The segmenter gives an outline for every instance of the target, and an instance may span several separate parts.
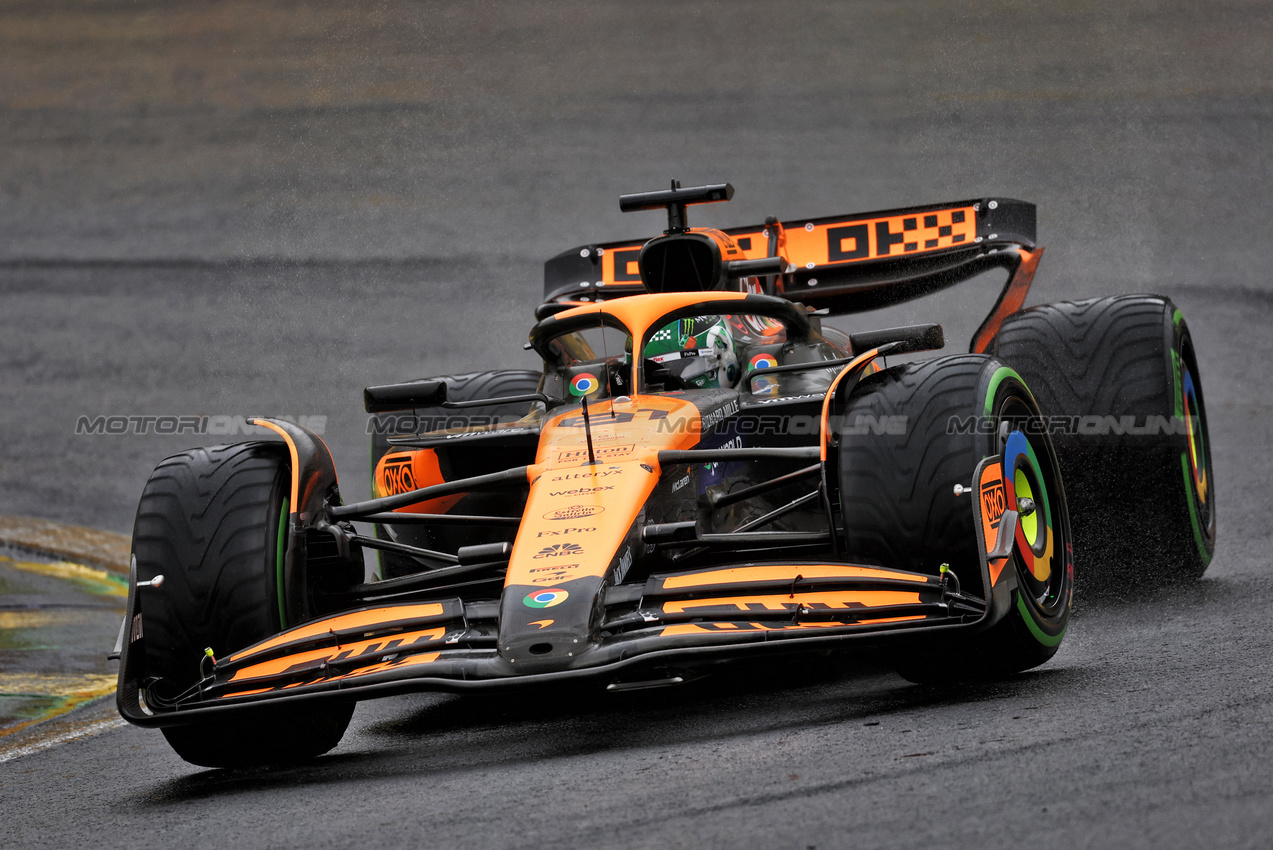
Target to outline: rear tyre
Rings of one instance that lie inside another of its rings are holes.
[[[527,414],[530,405],[520,404],[486,405],[456,410],[435,406],[376,414],[372,422],[371,468],[374,483],[376,464],[392,448],[387,438],[395,433],[427,431],[495,424],[515,420]],[[521,395],[538,391],[543,373],[526,370],[495,370],[434,378],[447,382],[447,399],[453,401],[470,401]],[[438,551],[455,552],[460,546],[486,542],[497,542],[490,528],[478,531],[456,527],[425,529],[417,527],[401,527],[396,538],[384,525],[376,524],[374,533],[379,539],[394,540]],[[381,578],[388,578],[411,574],[441,564],[426,564],[407,555],[378,551]],[[501,507],[499,494],[478,493],[465,495],[448,512],[460,514],[500,513]]]
[[[164,574],[163,586],[145,594],[142,610],[145,633],[146,701],[158,705],[172,702],[197,683],[206,647],[221,657],[276,634],[285,626],[280,599],[285,596],[281,567],[286,541],[290,478],[285,451],[280,443],[253,442],[193,449],[168,458],[154,470],[141,496],[131,544],[139,582]],[[312,708],[262,711],[218,721],[162,729],[166,738],[183,760],[203,766],[222,767],[311,759],[331,749],[340,739],[353,712],[353,703]]]
[[[848,558],[933,575],[945,562],[974,594],[979,584],[980,558],[970,495],[955,496],[955,484],[970,485],[975,466],[985,457],[1007,453],[1017,461],[1016,496],[1030,495],[1038,506],[1033,523],[1022,522],[1013,559],[1018,585],[1009,614],[987,631],[902,647],[892,659],[900,674],[915,682],[933,682],[964,678],[999,678],[1039,665],[1054,656],[1068,626],[1074,577],[1069,560],[1069,526],[1056,452],[1040,425],[1037,407],[1021,377],[997,359],[982,355],[960,355],[894,367],[864,378],[848,398],[839,453],[840,493]],[[884,423],[874,434],[862,423]]]
[[[1069,494],[1075,532],[1075,556],[1081,568],[1083,588],[1098,593],[1120,592],[1132,582],[1173,583],[1198,579],[1209,565],[1215,546],[1216,525],[1211,458],[1201,382],[1191,336],[1182,314],[1168,299],[1151,295],[1134,295],[1040,305],[1008,318],[993,343],[995,354],[1015,368],[1031,386],[1044,414],[1061,420],[1053,432]]]

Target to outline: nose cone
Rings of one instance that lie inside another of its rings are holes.
[[[695,443],[699,432],[699,410],[690,402],[659,397],[636,397],[615,412],[611,402],[597,402],[591,422],[592,454],[597,461],[591,463],[581,410],[569,409],[546,423],[541,431],[538,461],[532,469],[530,491],[508,566],[500,608],[499,653],[518,672],[541,672],[569,667],[596,642],[604,611],[602,592],[609,583],[619,583],[634,560],[643,507],[659,480],[658,451],[665,448],[684,448]]]
[[[578,656],[588,648],[592,642],[602,609],[598,603],[602,588],[602,578],[585,577],[558,584],[531,586],[506,586],[501,608],[499,654],[520,673],[536,673],[568,668]]]

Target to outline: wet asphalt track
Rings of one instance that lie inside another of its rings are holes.
[[[0,844],[7,846],[279,846],[1020,846],[1267,846],[1273,842],[1273,634],[1268,502],[1273,242],[1273,11],[1259,3],[879,4],[653,4],[639,12],[587,3],[410,6],[6,4],[0,20],[0,510],[126,532],[149,467],[190,437],[75,435],[81,415],[324,415],[347,499],[366,495],[366,438],[358,391],[368,383],[527,361],[520,350],[546,257],[583,242],[653,233],[658,216],[620,216],[616,195],[682,181],[733,180],[737,198],[694,219],[723,225],[1004,193],[1038,202],[1044,255],[1031,301],[1149,290],[1172,296],[1188,316],[1201,358],[1219,492],[1219,550],[1205,581],[1189,589],[1130,588],[1122,602],[1081,602],[1060,655],[1044,668],[999,685],[953,690],[916,688],[867,665],[833,672],[794,669],[624,699],[560,694],[496,702],[425,695],[364,704],[336,752],[307,768],[239,773],[202,771],[178,761],[156,733],[120,728],[0,764]],[[953,339],[967,338],[997,285],[986,281],[863,323],[941,319]]]

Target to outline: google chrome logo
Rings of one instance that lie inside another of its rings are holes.
[[[557,588],[552,588],[533,592],[525,596],[523,601],[527,607],[540,609],[553,607],[565,601],[568,597],[568,591]]]
[[[772,354],[766,353],[761,353],[756,355],[751,359],[750,364],[751,368],[755,370],[765,369],[774,367],[778,365],[778,361]]]
[[[593,375],[588,373],[584,373],[576,376],[571,380],[570,387],[571,394],[577,397],[581,397],[595,392],[600,386],[599,380]]]

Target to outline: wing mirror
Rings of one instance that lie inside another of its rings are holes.
[[[940,324],[921,324],[909,326],[849,334],[852,349],[855,354],[889,345],[888,355],[925,351],[936,350],[944,348],[944,333]]]
[[[423,380],[364,388],[364,400],[365,410],[370,413],[409,409],[417,407],[440,406],[447,401],[447,383],[441,380]]]

